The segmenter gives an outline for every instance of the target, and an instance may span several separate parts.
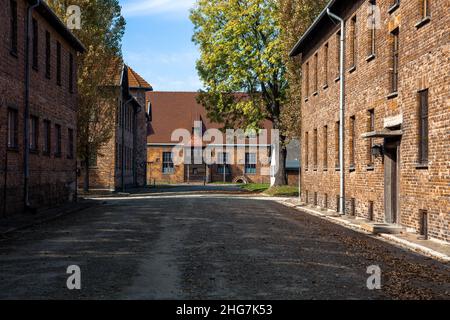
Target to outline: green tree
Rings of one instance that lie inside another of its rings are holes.
[[[111,108],[114,97],[110,90],[104,90],[113,76],[114,64],[120,64],[122,60],[121,43],[125,29],[125,20],[121,14],[121,9],[118,0],[49,0],[48,4],[64,22],[68,18],[67,9],[70,5],[78,5],[81,10],[81,30],[74,30],[75,34],[85,46],[88,51],[83,55],[78,57],[78,90],[79,96],[77,130],[77,155],[85,167],[84,190],[89,191],[89,159],[98,155],[100,150],[112,137],[114,132],[115,116],[116,108]]]
[[[191,12],[191,20],[195,27],[193,40],[200,48],[201,56],[197,64],[197,69],[206,91],[199,93],[199,100],[206,108],[211,119],[217,121],[224,122],[226,126],[240,125],[244,128],[257,128],[263,119],[272,120],[274,129],[283,129],[281,121],[281,110],[286,98],[288,84],[285,76],[286,70],[282,55],[282,46],[280,36],[279,5],[278,1],[272,0],[198,0],[195,7]],[[280,132],[279,169],[275,177],[275,185],[282,185],[287,184],[285,170],[286,148],[287,137],[284,131]],[[247,95],[235,95],[236,91]]]
[[[284,129],[287,136],[300,139],[300,128],[301,114],[300,109],[302,98],[302,88],[301,84],[302,78],[301,58],[297,58],[293,59],[289,57],[289,53],[301,36],[305,32],[328,2],[328,0],[279,0],[279,19],[281,27],[281,42],[284,62],[286,66],[286,75],[289,85],[287,92],[287,98],[283,107],[281,117]]]

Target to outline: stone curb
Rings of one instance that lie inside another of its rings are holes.
[[[303,211],[309,214],[342,226],[349,228],[353,230],[367,235],[372,237],[376,239],[380,239],[391,244],[402,248],[434,259],[446,263],[450,262],[450,256],[421,245],[412,242],[404,239],[399,238],[394,235],[388,234],[384,234],[374,235],[370,233],[365,230],[359,225],[343,219],[338,217],[333,217],[328,215],[324,213],[323,214],[311,209],[304,207],[300,207],[294,204],[288,203],[284,200],[274,200],[279,203],[289,207],[294,208],[299,211]]]

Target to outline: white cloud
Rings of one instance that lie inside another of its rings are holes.
[[[122,4],[122,13],[125,17],[138,16],[146,16],[158,14],[175,14],[186,13],[189,9],[193,7],[196,1],[194,0],[128,0]]]

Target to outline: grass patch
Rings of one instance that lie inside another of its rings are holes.
[[[276,196],[283,197],[294,197],[299,196],[299,192],[298,187],[292,186],[279,186],[277,187],[273,187],[265,191],[264,193],[271,196],[278,197]]]
[[[270,184],[261,184],[251,183],[249,184],[245,184],[241,185],[241,188],[244,190],[251,192],[263,192],[269,189],[270,188]]]

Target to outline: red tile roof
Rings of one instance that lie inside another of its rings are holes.
[[[130,67],[128,65],[128,73],[129,87],[132,88],[141,88],[149,90],[153,90],[152,86],[136,72]]]
[[[151,103],[152,109],[152,121],[149,127],[148,138],[148,143],[161,144],[167,144],[174,143],[171,139],[172,132],[176,129],[186,129],[191,132],[194,125],[194,121],[202,121],[204,126],[204,130],[213,129],[223,129],[223,124],[213,122],[208,119],[206,110],[201,104],[197,103],[197,92],[147,92],[147,103]],[[272,126],[271,121],[265,121],[261,127],[271,130]]]

